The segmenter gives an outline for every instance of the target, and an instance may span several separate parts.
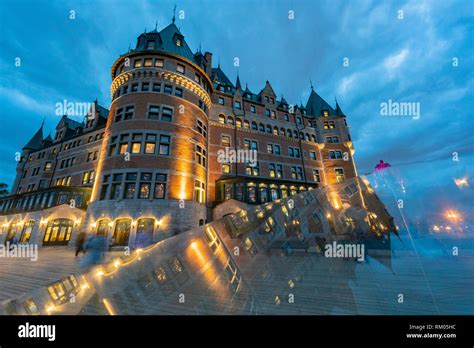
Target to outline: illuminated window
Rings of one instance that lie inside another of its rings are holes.
[[[313,172],[313,180],[316,182],[321,182],[321,180],[320,171],[318,169],[314,169]]]
[[[116,246],[125,246],[128,244],[129,234],[130,236],[131,223],[131,219],[118,219],[115,224],[115,227],[113,237],[113,245]]]
[[[242,127],[242,122],[240,118],[237,118],[236,121],[236,127],[240,127],[238,128]]]
[[[226,119],[224,115],[220,114],[222,115],[219,115],[219,122],[220,124],[224,124],[226,123]]]
[[[139,60],[135,60],[134,64],[134,68],[138,68],[142,67],[142,61],[140,58]]]
[[[217,250],[220,244],[220,241],[213,227],[209,226],[204,230],[204,236],[208,245],[214,254]]]
[[[155,67],[157,67],[162,68],[164,64],[164,61],[161,59],[155,59],[155,64],[154,62]]]
[[[342,152],[338,150],[331,150],[330,149],[329,154],[330,159],[342,159]]]
[[[201,120],[197,119],[196,124],[196,130],[206,138],[207,138],[207,128]]]
[[[140,153],[141,147],[141,143],[139,142],[132,142],[131,147],[131,153],[135,154]]]
[[[32,232],[33,229],[35,224],[35,220],[28,220],[24,225],[22,231],[19,241],[21,243],[28,243],[30,239]]]
[[[222,173],[229,174],[227,173],[231,173],[231,166],[228,164],[222,164]]]
[[[166,186],[166,182],[167,178],[166,174],[156,174],[155,180],[154,197],[156,199],[163,199],[165,198]]]
[[[230,136],[225,135],[221,135],[221,146],[228,147],[232,146],[231,145],[231,140]]]
[[[303,180],[303,171],[301,167],[297,166],[292,166],[291,169],[291,173],[292,179],[301,180]]]
[[[145,142],[145,153],[148,154],[153,154],[155,153],[155,149],[156,145],[155,142]]]
[[[310,159],[314,160],[318,159],[316,157],[316,153],[314,151],[310,151],[309,153],[310,155]]]
[[[344,171],[342,168],[336,168],[335,170],[336,180],[337,182],[341,182],[345,180]]]
[[[144,66],[147,67],[151,67],[153,65],[153,61],[152,58],[146,58],[144,61]]]
[[[207,151],[200,145],[196,145],[196,153],[195,151],[196,158],[196,162],[201,165],[205,167],[206,165]]]
[[[205,183],[199,180],[195,180],[194,191],[194,201],[195,201],[199,203],[205,203]]]
[[[73,225],[73,221],[69,219],[65,219],[59,218],[61,219],[57,219],[49,221],[46,228],[45,233],[43,240],[43,245],[67,245],[70,239],[72,232]]]
[[[244,122],[244,127],[245,129],[249,129],[250,127],[250,122],[246,120]]]
[[[328,111],[326,109],[325,111],[324,109],[323,114],[324,117],[328,117],[329,115]]]

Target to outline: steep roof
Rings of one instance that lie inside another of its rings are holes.
[[[219,65],[219,67],[217,68],[212,68],[212,72],[211,77],[214,82],[215,82],[216,78],[218,82],[227,86],[231,86],[234,87],[231,81],[230,80],[222,70]]]
[[[178,55],[194,63],[195,61],[194,55],[184,39],[184,36],[173,22],[159,32],[155,30],[143,33],[138,37],[135,51],[148,50],[148,41],[155,41],[154,48],[150,50],[157,50]],[[180,45],[177,45],[177,39],[180,39]]]
[[[37,131],[29,141],[23,148],[23,149],[32,150],[36,150],[41,148],[43,140],[43,124],[42,124],[38,131]]]
[[[311,88],[311,92],[306,105],[306,110],[308,115],[315,116],[319,116],[321,115],[323,110],[327,110],[328,111],[330,116],[335,116],[336,114],[335,110],[320,96],[315,92],[313,88]]]

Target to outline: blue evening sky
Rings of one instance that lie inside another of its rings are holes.
[[[333,106],[335,96],[348,118],[356,151],[356,161],[359,173],[369,173],[381,158],[393,165],[395,176],[404,180],[406,190],[405,203],[415,215],[435,214],[448,207],[458,208],[467,216],[472,213],[474,155],[473,120],[474,1],[309,1],[301,0],[255,1],[177,1],[177,11],[184,10],[185,18],[176,21],[193,52],[201,45],[203,51],[213,52],[215,67],[219,58],[224,71],[234,82],[237,72],[233,64],[235,56],[240,59],[239,75],[243,84],[247,83],[253,92],[259,92],[268,79],[279,97],[283,93],[289,103],[306,104],[312,79],[315,90]],[[15,173],[15,155],[39,127],[44,117],[46,134],[55,127],[60,118],[54,114],[54,105],[63,100],[85,102],[98,98],[101,105],[109,107],[110,67],[116,58],[135,45],[137,36],[145,30],[153,30],[157,20],[159,30],[170,23],[175,1],[89,1],[1,0],[0,8],[0,182],[12,183]],[[380,116],[380,104],[389,101],[420,103],[421,118]],[[452,179],[467,176],[470,187],[458,188]],[[459,153],[459,162],[452,161],[452,152]],[[21,58],[21,67],[15,67],[16,57]],[[290,10],[294,11],[294,20],[287,18]],[[70,10],[74,10],[76,19],[70,20]],[[348,58],[349,66],[343,66],[344,58]]]

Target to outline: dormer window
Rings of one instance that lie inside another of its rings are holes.
[[[142,67],[142,62],[140,58],[139,60],[135,60],[134,64],[134,68],[138,68]]]
[[[152,67],[153,62],[152,58],[145,58],[144,62],[144,66],[147,67]]]
[[[270,102],[269,101],[269,100],[268,96],[265,96],[264,98],[266,103]]]
[[[326,109],[325,111],[324,109],[323,114],[324,117],[328,117],[329,115],[328,111]]]
[[[149,50],[153,50],[155,47],[155,41],[153,40],[148,40],[147,43],[147,49]]]
[[[182,40],[180,38],[176,38],[176,46],[177,46],[181,47],[182,45]]]
[[[156,68],[157,67],[162,68],[164,64],[164,63],[163,59],[156,59],[154,64]]]

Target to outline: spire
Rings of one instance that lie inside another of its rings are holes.
[[[44,119],[42,124],[40,128],[39,129],[33,136],[29,141],[23,148],[24,149],[32,150],[36,150],[40,148],[43,140],[43,131]]]
[[[236,84],[236,88],[239,89],[241,89],[241,84],[240,79],[238,73],[237,75]]]
[[[335,112],[336,110],[336,116],[342,116],[344,115],[337,101],[337,99],[335,96],[336,107]]]
[[[175,23],[175,19],[177,18],[175,18],[176,10],[176,3],[174,7],[173,14],[172,23]]]
[[[156,21],[155,24],[155,29],[153,30],[157,31],[158,21]]]
[[[311,78],[310,80],[310,84],[311,90],[315,90],[313,88],[313,84]]]

